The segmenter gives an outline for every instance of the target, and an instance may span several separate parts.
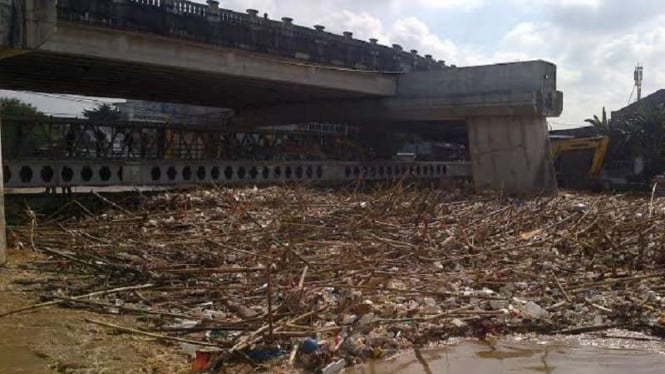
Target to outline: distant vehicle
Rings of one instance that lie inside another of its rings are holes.
[[[393,158],[396,161],[412,162],[416,160],[417,156],[415,153],[411,153],[401,152],[396,154]]]
[[[645,161],[642,157],[637,157],[629,160],[615,160],[605,163],[601,176],[604,185],[604,189],[618,191],[645,191],[653,185],[651,178],[646,171],[646,167],[649,161]]]
[[[468,159],[467,150],[464,145],[444,142],[435,142],[424,140],[419,140],[419,141],[407,143],[402,146],[396,154],[411,155],[415,155],[416,161],[464,161]]]

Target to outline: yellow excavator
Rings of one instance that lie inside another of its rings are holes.
[[[601,177],[601,171],[608,149],[610,139],[606,136],[586,137],[558,136],[554,135],[550,138],[553,159],[558,182],[560,187],[565,188],[602,190],[603,184]]]

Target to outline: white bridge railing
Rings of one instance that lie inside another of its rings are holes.
[[[466,177],[471,176],[471,165],[467,162],[402,162],[396,161],[374,162],[315,162],[284,161],[268,162],[238,161],[170,161],[166,160],[142,161],[50,161],[46,160],[24,161],[9,161],[4,163],[4,177],[5,187],[14,188],[96,186],[171,186],[205,184],[276,184],[288,182],[315,183],[327,183],[348,182],[356,180],[389,180],[410,179],[431,180]]]
[[[208,14],[209,6],[204,4],[195,3],[190,1],[182,0],[170,0],[172,1],[164,0],[128,0],[131,2],[137,3],[143,5],[158,7],[162,7],[164,5],[170,5],[172,10],[178,13],[194,14],[196,15],[205,16]]]

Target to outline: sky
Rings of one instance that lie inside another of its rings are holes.
[[[304,26],[325,25],[328,32],[352,31],[358,39],[376,38],[384,45],[401,44],[406,50],[417,49],[421,55],[432,54],[435,59],[462,66],[543,59],[558,65],[558,89],[564,92],[564,112],[561,117],[549,119],[553,128],[567,128],[584,125],[584,119],[600,113],[604,106],[610,111],[620,109],[628,103],[633,86],[633,71],[638,62],[644,66],[644,96],[665,87],[665,2],[659,0],[365,0],[222,0],[220,6],[241,12],[249,8],[257,9],[274,20],[287,16],[294,18],[294,23]],[[62,100],[49,96],[1,91],[2,95],[17,96],[32,103],[47,112],[55,114],[76,114],[100,101],[95,99],[79,98]]]

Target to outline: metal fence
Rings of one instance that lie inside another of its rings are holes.
[[[341,126],[331,128],[345,131],[331,131],[326,127],[283,129],[278,128],[247,130],[229,128],[222,123],[201,124],[124,121],[102,122],[73,118],[35,117],[10,117],[3,120],[3,158],[11,160],[50,159],[61,160],[88,160],[93,159],[116,160],[153,159],[188,160],[218,159],[237,160],[274,160],[283,159],[320,160],[325,159],[341,161],[362,160],[364,156],[360,147],[354,140],[359,134]]]

